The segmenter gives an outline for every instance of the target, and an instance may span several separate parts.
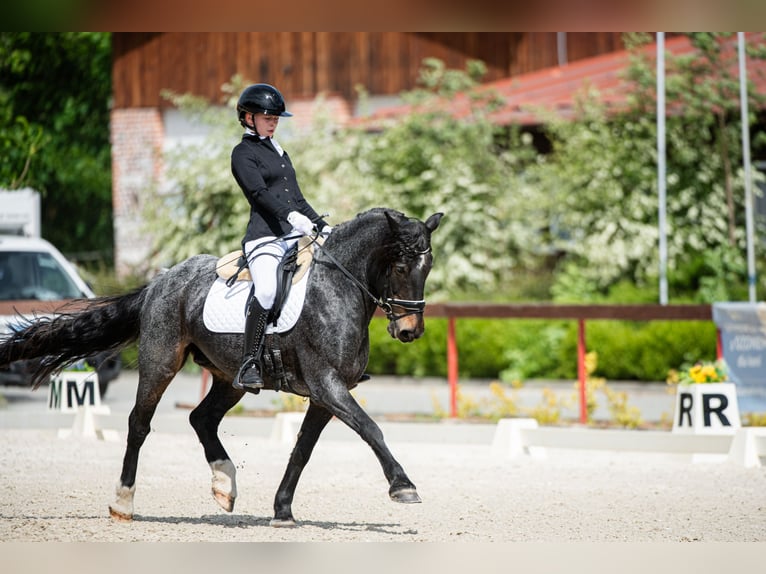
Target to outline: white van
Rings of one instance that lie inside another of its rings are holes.
[[[23,322],[23,318],[48,314],[69,300],[95,297],[93,291],[79,275],[74,267],[53,245],[41,238],[6,235],[0,235],[0,335],[10,332],[13,326]],[[87,361],[98,371],[101,396],[105,395],[109,383],[119,375],[121,368],[120,358],[101,354],[93,357]],[[26,386],[30,384],[31,362],[20,361],[0,370],[0,384]]]

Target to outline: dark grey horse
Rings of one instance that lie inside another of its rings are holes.
[[[274,501],[273,526],[295,525],[291,507],[298,480],[323,429],[335,415],[369,444],[382,465],[392,501],[405,503],[421,502],[416,489],[386,445],[380,429],[349,393],[365,372],[369,350],[368,326],[378,306],[386,311],[390,336],[409,343],[423,334],[424,285],[432,264],[430,238],[443,214],[437,213],[422,222],[392,210],[374,209],[336,227],[313,259],[304,309],[295,327],[287,333],[269,336],[267,344],[279,347],[284,365],[283,389],[309,398],[309,406]],[[36,384],[67,364],[101,351],[119,349],[138,339],[139,347],[137,400],[130,415],[126,449],[116,500],[110,507],[111,516],[124,520],[132,519],[138,457],[159,400],[189,355],[212,373],[212,385],[205,399],[190,413],[190,422],[198,436],[213,474],[212,489],[216,501],[226,510],[232,512],[236,495],[235,467],[217,435],[222,416],[242,398],[244,391],[234,389],[231,384],[240,363],[243,341],[242,334],[212,334],[203,324],[203,303],[216,274],[216,257],[200,254],[180,263],[131,294],[77,302],[80,306],[49,319],[36,319],[20,331],[0,342],[0,365],[17,360],[44,357],[36,376]],[[279,383],[266,375],[266,388],[275,389]]]

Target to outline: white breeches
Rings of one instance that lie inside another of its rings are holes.
[[[277,283],[277,268],[288,249],[298,241],[298,237],[285,240],[272,237],[264,237],[245,243],[245,252],[248,257],[248,267],[254,283],[254,294],[263,309],[269,309],[273,306]],[[263,246],[256,249],[259,244]]]

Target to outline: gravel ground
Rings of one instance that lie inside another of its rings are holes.
[[[692,463],[688,457],[640,453],[549,450],[547,459],[493,457],[490,444],[455,444],[419,442],[416,435],[405,441],[391,441],[389,445],[418,488],[423,504],[405,505],[390,502],[380,466],[369,448],[358,439],[321,439],[299,484],[292,510],[300,526],[286,530],[269,527],[273,497],[282,475],[291,447],[262,436],[223,432],[223,440],[238,470],[239,498],[231,515],[219,508],[210,495],[210,472],[193,432],[152,432],[143,448],[139,462],[134,521],[118,524],[109,517],[107,506],[112,501],[124,450],[124,432],[116,443],[80,437],[61,439],[53,429],[0,429],[0,479],[0,541],[9,542],[173,541],[304,542],[571,542],[766,542],[766,467],[747,469],[728,463]]]

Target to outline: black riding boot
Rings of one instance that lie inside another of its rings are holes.
[[[260,364],[267,320],[270,309],[263,309],[257,299],[253,298],[248,310],[245,327],[244,338],[245,339],[243,361],[239,371],[233,382],[234,388],[241,389],[257,394],[264,386],[264,382],[261,376],[261,368]]]

